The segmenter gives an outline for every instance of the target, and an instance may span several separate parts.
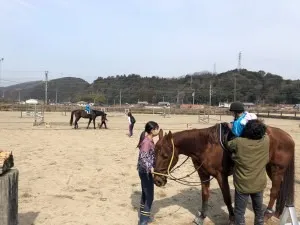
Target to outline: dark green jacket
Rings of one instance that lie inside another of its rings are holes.
[[[253,193],[262,192],[265,188],[267,183],[266,170],[266,165],[269,161],[269,137],[267,136],[259,140],[252,140],[245,138],[239,137],[227,143],[234,155],[233,158],[235,162],[234,173],[234,185],[237,191],[248,194]]]

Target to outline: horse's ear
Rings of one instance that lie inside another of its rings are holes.
[[[168,134],[167,133],[167,138],[170,139],[172,138],[172,132],[170,130]]]
[[[159,134],[159,139],[160,141],[163,137],[163,129],[160,129]]]

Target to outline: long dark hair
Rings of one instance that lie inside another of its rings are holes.
[[[159,126],[156,122],[152,121],[150,121],[146,123],[144,131],[140,134],[140,137],[137,147],[141,147],[140,146],[145,137],[145,133],[148,132],[146,133],[150,133],[152,130],[160,128],[159,127]]]

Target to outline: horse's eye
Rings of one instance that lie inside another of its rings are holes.
[[[164,153],[162,154],[163,158],[168,158],[168,154]]]

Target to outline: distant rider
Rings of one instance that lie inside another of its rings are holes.
[[[85,110],[87,113],[88,114],[90,114],[91,108],[89,102],[87,105],[86,103]]]

